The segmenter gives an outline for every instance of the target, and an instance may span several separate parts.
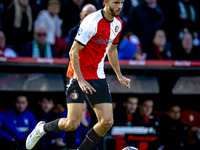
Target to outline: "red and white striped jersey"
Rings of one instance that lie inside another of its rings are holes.
[[[84,18],[84,19],[81,24],[77,34],[74,40],[81,44],[85,46],[84,47],[79,53],[79,55],[80,69],[85,80],[97,79],[101,79],[105,78],[104,67],[104,60],[106,56],[106,54],[111,44],[118,44],[119,40],[119,36],[121,32],[123,24],[122,23],[121,19],[118,17],[114,17],[113,21],[109,21],[105,18],[103,14],[103,10],[99,10],[99,11],[93,13]],[[71,78],[76,78],[71,62],[70,62],[68,67],[67,76]]]

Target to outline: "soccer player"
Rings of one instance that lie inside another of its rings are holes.
[[[88,15],[81,24],[77,34],[74,42],[70,51],[70,61],[67,73],[69,79],[66,90],[67,97],[68,117],[66,118],[60,118],[54,121],[45,124],[44,122],[39,122],[33,131],[28,137],[26,143],[27,149],[32,149],[40,138],[47,132],[58,132],[63,130],[67,131],[71,131],[76,130],[80,123],[82,114],[83,105],[85,97],[89,102],[97,116],[98,122],[87,134],[84,140],[80,146],[79,146],[78,150],[89,150],[93,148],[100,140],[111,127],[113,124],[113,113],[111,96],[109,90],[109,88],[106,82],[104,71],[104,60],[107,52],[109,61],[115,72],[120,83],[126,87],[130,89],[130,80],[122,75],[120,69],[118,61],[117,45],[119,41],[119,37],[122,29],[122,22],[119,17],[118,17],[122,8],[124,0],[104,0],[104,8]]]

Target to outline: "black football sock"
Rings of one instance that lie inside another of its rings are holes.
[[[93,127],[87,134],[84,140],[80,146],[79,146],[78,150],[90,150],[100,141],[102,137],[97,134],[94,130]]]
[[[58,123],[60,119],[61,118],[57,119],[48,123],[47,122],[44,126],[44,131],[47,132],[60,132],[61,131],[58,126]]]

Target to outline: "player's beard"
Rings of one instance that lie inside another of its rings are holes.
[[[118,14],[119,15],[115,14],[115,13],[113,8],[111,7],[109,7],[109,9],[111,13],[112,16],[117,17],[120,15]]]

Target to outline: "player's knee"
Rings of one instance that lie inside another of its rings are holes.
[[[68,131],[73,131],[77,129],[80,124],[80,122],[78,121],[72,121],[74,122],[69,122],[67,129],[68,127]]]
[[[104,119],[102,123],[103,128],[104,128],[108,129],[112,127],[113,123],[114,123],[113,118],[107,118],[109,119]]]

